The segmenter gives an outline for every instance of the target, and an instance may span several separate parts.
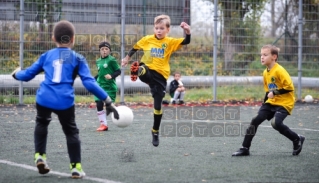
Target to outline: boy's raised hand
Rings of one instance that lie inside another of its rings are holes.
[[[129,59],[126,57],[124,58],[123,58],[121,62],[121,66],[124,67],[128,64]]]
[[[182,22],[180,25],[181,28],[184,29],[185,33],[189,35],[190,33],[190,27],[186,22]]]

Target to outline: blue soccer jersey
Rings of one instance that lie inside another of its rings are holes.
[[[54,48],[41,55],[39,59],[29,67],[16,73],[15,76],[18,80],[25,81],[29,81],[42,71],[44,71],[45,77],[44,81],[41,83],[36,95],[36,102],[42,106],[53,109],[60,110],[66,109],[74,105],[74,91],[73,84],[75,79],[77,75],[82,79],[82,83],[87,90],[92,93],[101,100],[105,100],[108,95],[103,89],[99,87],[95,80],[92,76],[86,60],[83,56],[68,48]]]

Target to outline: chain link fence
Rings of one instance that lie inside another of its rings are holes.
[[[286,68],[294,80],[296,91],[298,84],[298,73],[302,73],[301,97],[310,94],[319,99],[319,60],[318,46],[319,42],[319,2],[315,0],[302,1],[302,20],[303,28],[302,33],[298,31],[299,21],[298,17],[299,7],[298,0],[263,0],[251,1],[219,0],[215,6],[214,1],[204,0],[137,0],[125,1],[125,27],[121,26],[122,8],[121,1],[115,0],[106,1],[102,0],[24,0],[24,11],[20,13],[20,0],[2,0],[0,10],[0,103],[15,103],[19,101],[18,94],[19,82],[13,80],[9,74],[19,65],[20,54],[23,54],[23,68],[27,67],[36,61],[39,56],[44,52],[55,47],[51,39],[54,22],[65,19],[71,21],[76,27],[76,40],[74,50],[84,55],[88,61],[93,76],[98,72],[94,62],[99,56],[98,44],[105,39],[112,44],[112,55],[120,61],[122,56],[121,43],[121,31],[124,30],[124,53],[126,54],[139,39],[145,35],[153,34],[153,25],[154,17],[161,14],[166,14],[170,16],[172,24],[169,36],[176,37],[184,37],[183,30],[178,26],[183,20],[191,25],[192,33],[191,44],[184,46],[171,56],[171,72],[180,71],[184,82],[188,90],[186,96],[203,95],[205,100],[213,100],[213,41],[217,38],[217,58],[216,62],[217,78],[217,100],[228,100],[234,99],[241,100],[261,100],[264,94],[261,79],[262,73],[265,68],[260,63],[260,47],[265,44],[274,44],[281,49],[279,63]],[[124,88],[120,88],[121,77],[116,78],[120,90],[124,90],[124,96],[135,96],[143,103],[143,96],[150,96],[148,86],[140,82],[132,83],[129,79],[129,72],[128,67],[124,70],[125,78]],[[33,82],[23,83],[24,96],[34,96],[37,88],[43,76],[39,76]],[[302,69],[298,70],[298,51],[299,35],[302,35]],[[75,82],[75,88],[77,95],[92,96],[83,89],[80,82]],[[214,6],[218,7],[217,28],[214,30]],[[23,28],[23,53],[19,53],[20,45],[20,32]],[[132,60],[139,60],[143,53],[139,51],[133,56]],[[20,27],[20,18],[23,14],[24,24]],[[168,83],[173,79],[169,77]]]

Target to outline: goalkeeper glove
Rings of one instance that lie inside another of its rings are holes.
[[[107,116],[111,113],[113,112],[114,118],[118,120],[119,118],[119,116],[118,111],[117,111],[115,106],[112,102],[111,98],[108,96],[104,102],[105,102],[106,110],[106,114]]]
[[[15,75],[15,74],[21,70],[21,68],[19,67],[15,69],[11,74],[14,79],[18,80]]]

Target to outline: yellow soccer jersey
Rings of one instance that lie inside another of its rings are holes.
[[[137,42],[133,47],[135,49],[142,49],[144,52],[143,58],[142,56],[141,61],[142,62],[150,68],[148,69],[154,70],[163,75],[167,80],[170,74],[170,67],[169,62],[171,54],[182,47],[181,43],[183,42],[184,38],[178,38],[166,37],[160,40],[159,40],[154,36],[156,35],[147,35]]]
[[[284,94],[274,95],[274,98],[270,98],[265,102],[270,104],[284,107],[287,111],[291,114],[295,102],[294,91],[294,87],[293,82],[290,76],[286,70],[280,65],[277,62],[269,72],[266,68],[263,73],[264,87],[265,91],[268,92],[278,89],[278,90],[283,89],[287,90],[291,90],[293,91]]]

